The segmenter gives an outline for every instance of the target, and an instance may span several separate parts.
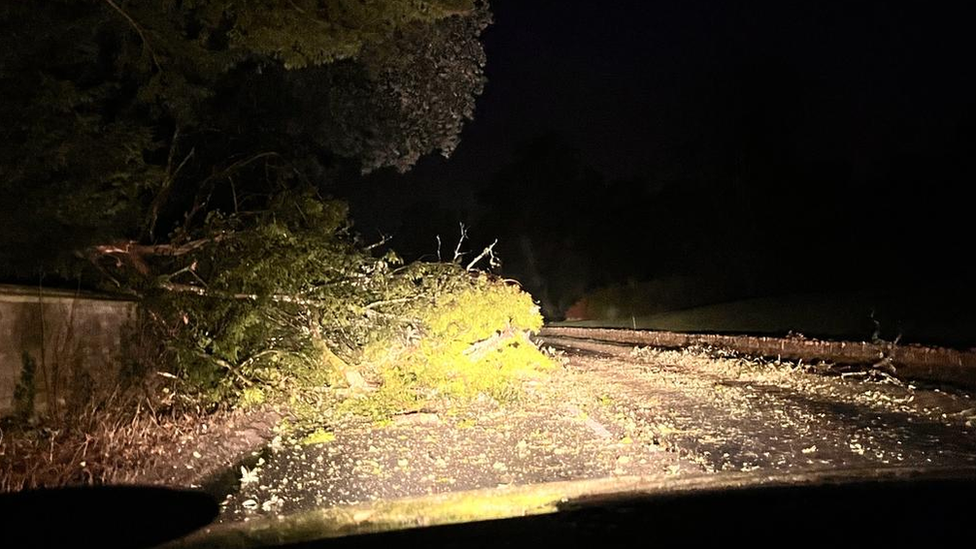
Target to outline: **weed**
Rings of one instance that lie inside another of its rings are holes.
[[[22,357],[22,368],[20,376],[14,390],[13,401],[14,399],[14,417],[17,421],[26,422],[30,420],[34,413],[36,392],[35,378],[36,372],[36,363],[28,352],[24,351]]]

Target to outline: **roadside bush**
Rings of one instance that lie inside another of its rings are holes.
[[[22,357],[22,368],[20,377],[15,387],[13,395],[14,409],[14,418],[19,421],[26,423],[33,416],[35,407],[36,385],[35,375],[36,373],[36,363],[29,353],[24,351]]]

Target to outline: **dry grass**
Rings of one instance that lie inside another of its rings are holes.
[[[68,419],[44,422],[31,426],[12,423],[0,427],[0,492],[46,487],[127,483],[139,482],[165,455],[165,449],[200,423],[199,417],[188,413],[157,412],[144,397],[138,400],[115,397],[99,406],[91,404]]]

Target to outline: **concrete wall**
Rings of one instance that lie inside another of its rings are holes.
[[[44,411],[52,405],[63,406],[81,391],[109,386],[117,380],[124,329],[135,318],[136,302],[80,292],[43,290],[39,288],[0,285],[0,417],[13,411],[13,393],[21,375],[24,350],[32,356],[37,366],[35,377],[36,394],[35,406],[38,411]]]

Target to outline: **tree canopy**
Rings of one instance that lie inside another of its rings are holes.
[[[390,166],[405,171],[423,154],[438,151],[448,156],[456,146],[463,122],[473,116],[475,99],[482,89],[485,58],[478,36],[491,20],[486,4],[469,0],[339,0],[327,2],[312,0],[233,2],[227,0],[45,0],[28,3],[3,3],[0,10],[0,138],[6,145],[0,152],[0,263],[7,274],[78,270],[77,251],[116,239],[148,244],[165,242],[205,220],[208,210],[254,208],[283,184],[305,184],[328,192],[328,181],[355,166],[364,172]]]
[[[387,365],[371,372],[398,408],[421,395],[408,387],[423,380],[439,394],[454,393],[463,366],[485,385],[480,370],[497,366],[496,351],[524,366],[547,361],[515,334],[538,328],[541,318],[530,297],[498,280],[473,274],[471,265],[403,264],[394,252],[362,242],[352,230],[346,204],[329,196],[334,181],[385,167],[405,172],[425,153],[451,154],[483,88],[485,56],[479,38],[491,19],[487,3],[479,0],[44,0],[0,5],[0,141],[8,145],[0,149],[0,276],[23,280],[37,275],[86,276],[89,284],[137,295],[148,349],[131,351],[133,369],[168,371],[179,384],[166,395],[189,394],[191,403],[259,402],[269,390],[354,384],[374,365]],[[435,329],[442,315],[479,319],[479,306],[489,327],[460,334]],[[367,346],[403,351],[401,358],[376,356],[360,366]],[[472,359],[464,350],[488,337],[492,353]],[[508,373],[491,383],[498,394],[505,394]],[[424,335],[427,354],[420,353],[415,334]]]

